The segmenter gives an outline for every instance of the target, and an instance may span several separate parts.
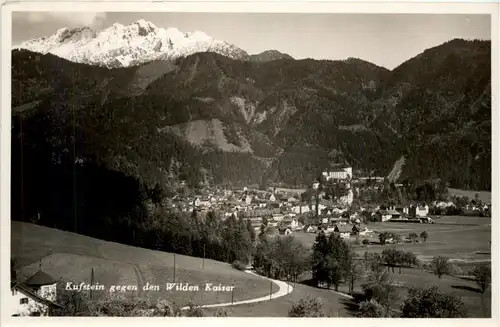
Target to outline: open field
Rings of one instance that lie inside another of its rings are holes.
[[[400,235],[406,237],[412,232],[419,234],[425,230],[429,236],[427,242],[424,242],[412,244],[408,243],[379,245],[380,244],[371,244],[367,246],[353,244],[355,251],[362,255],[365,252],[380,252],[384,249],[393,247],[414,252],[420,260],[425,261],[431,259],[436,255],[442,255],[450,257],[454,263],[461,265],[470,262],[477,262],[490,261],[491,255],[487,254],[491,251],[490,247],[491,235],[491,218],[452,216],[437,219],[435,224],[401,223],[392,223],[388,222],[380,223],[372,223],[368,225],[369,229],[375,232],[389,231]],[[299,232],[293,236],[308,246],[312,246],[318,234]],[[376,233],[372,233],[371,236],[361,237],[360,240],[367,238],[374,243],[378,243],[378,237]],[[354,238],[350,240],[354,243]]]
[[[323,303],[325,315],[331,317],[352,317],[352,313],[348,311],[344,302],[349,301],[345,297],[325,289],[321,289],[297,283],[294,286],[293,292],[283,297],[260,303],[239,305],[225,308],[231,312],[231,317],[287,317],[289,311],[292,307],[294,303],[299,301],[307,296],[319,298]],[[208,308],[204,310],[206,316],[212,316],[216,309],[214,308]]]
[[[19,278],[23,280],[37,271],[41,259],[43,270],[64,281],[72,281],[78,284],[82,282],[90,283],[91,268],[94,268],[94,281],[105,286],[106,290],[112,285],[136,285],[139,290],[126,292],[122,295],[156,298],[160,297],[174,301],[178,304],[187,305],[191,300],[198,304],[208,304],[230,302],[232,297],[234,302],[269,295],[271,284],[273,293],[278,290],[278,286],[262,278],[234,269],[228,264],[212,260],[205,260],[203,270],[201,258],[179,255],[175,255],[175,281],[199,285],[201,290],[192,292],[165,291],[165,283],[173,282],[174,266],[174,254],[144,249],[101,240],[77,234],[26,223],[12,221],[11,243],[12,247],[12,256],[16,258]],[[214,292],[204,291],[206,283],[220,284],[230,286],[234,285],[234,292]],[[159,285],[160,291],[143,291],[141,287],[147,283]],[[96,291],[96,296],[105,296],[108,291]],[[59,287],[63,288],[66,284],[60,283]]]
[[[491,255],[482,253],[489,253],[491,250],[490,246],[491,236],[491,218],[449,216],[438,219],[436,224],[387,223],[380,223],[370,224],[369,228],[377,232],[390,231],[406,237],[412,232],[419,234],[425,230],[429,236],[427,242],[422,242],[413,244],[403,243],[405,244],[369,245],[366,248],[362,246],[356,249],[358,253],[371,252],[378,252],[390,247],[395,247],[414,252],[421,261],[431,260],[433,256],[440,255],[447,256],[458,264],[467,262],[488,261],[491,259]],[[377,236],[373,235],[373,241],[378,241]]]
[[[453,189],[449,188],[448,190],[448,194],[462,197],[465,196],[471,199],[475,199],[475,194],[478,194],[481,201],[487,203],[491,203],[491,192],[487,191],[475,191],[467,190]]]
[[[480,294],[477,284],[473,281],[465,280],[457,277],[449,276],[442,276],[440,280],[436,275],[421,269],[405,268],[401,268],[401,274],[399,274],[399,268],[394,268],[394,273],[391,273],[393,283],[399,286],[399,299],[395,301],[393,307],[398,308],[404,301],[409,287],[413,286],[421,288],[437,285],[443,293],[453,293],[458,295],[467,307],[469,317],[480,318],[491,317],[491,287],[484,294]],[[362,292],[361,285],[364,281],[358,281],[355,286],[355,292]],[[345,284],[338,288],[342,292],[347,292],[348,288]]]

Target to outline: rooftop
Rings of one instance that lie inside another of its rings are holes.
[[[56,279],[50,275],[46,273],[41,270],[39,270],[39,271],[29,278],[24,282],[25,285],[33,287],[37,287],[47,285],[51,285],[58,282],[57,281]]]

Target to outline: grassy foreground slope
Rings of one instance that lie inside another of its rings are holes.
[[[207,304],[227,302],[244,300],[268,295],[270,291],[270,284],[267,280],[234,269],[228,264],[211,260],[198,258],[180,255],[175,255],[175,281],[199,286],[199,291],[165,291],[165,284],[174,281],[174,254],[134,247],[49,228],[27,223],[11,221],[11,252],[16,261],[16,269],[20,280],[24,280],[37,271],[41,259],[42,269],[62,281],[72,281],[77,284],[90,282],[92,267],[94,271],[94,284],[98,283],[105,286],[105,291],[97,291],[96,296],[107,296],[111,285],[136,285],[138,289],[124,292],[123,295],[156,298],[161,297],[185,306],[190,300],[198,304]],[[205,283],[221,284],[227,286],[234,286],[234,292],[217,292],[205,291]],[[160,291],[145,291],[141,288],[147,283],[160,286]],[[272,284],[272,293],[278,290],[277,285]],[[66,284],[61,282],[58,288],[63,289]]]

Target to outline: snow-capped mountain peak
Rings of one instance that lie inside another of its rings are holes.
[[[116,23],[98,32],[94,31],[87,27],[81,28],[62,28],[56,31],[53,35],[24,42],[14,48],[19,48],[41,53],[50,53],[71,61],[109,67],[122,67],[131,66],[155,60],[173,59],[199,52],[209,51],[216,52],[234,59],[246,59],[248,54],[235,46],[215,39],[200,31],[182,32],[174,27],[163,29],[148,21],[141,19],[128,25]]]

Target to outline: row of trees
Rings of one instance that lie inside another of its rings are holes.
[[[391,249],[387,249],[383,250],[381,255],[382,259],[392,271],[394,274],[394,267],[399,267],[399,272],[401,275],[401,267],[413,267],[418,264],[418,260],[416,256],[413,252],[398,250],[393,248]]]
[[[396,243],[400,243],[402,240],[401,236],[392,232],[384,231],[379,234],[379,241],[381,245],[385,245],[389,240],[391,240]],[[417,233],[413,232],[409,233],[408,238],[410,241],[414,243],[418,241],[420,236],[420,239],[425,242],[426,242],[428,238],[429,237],[427,231],[422,231],[419,236]]]

